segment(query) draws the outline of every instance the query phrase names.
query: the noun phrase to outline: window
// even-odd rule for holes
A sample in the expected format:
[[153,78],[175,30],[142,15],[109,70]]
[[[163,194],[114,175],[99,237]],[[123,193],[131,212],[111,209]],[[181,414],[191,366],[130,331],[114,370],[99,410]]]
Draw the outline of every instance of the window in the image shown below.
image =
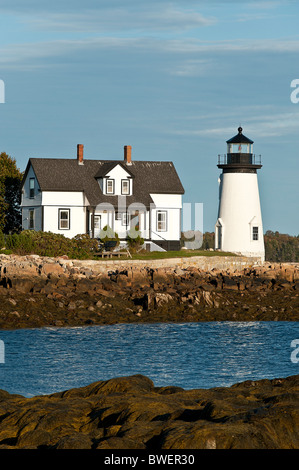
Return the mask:
[[29,209],[29,219],[28,228],[33,230],[34,228],[34,209]]
[[254,240],[258,240],[259,238],[259,227],[254,226],[252,229],[252,239]]
[[124,195],[129,195],[130,191],[130,181],[128,180],[122,180],[121,183],[121,194]]
[[99,215],[94,215],[94,229],[99,230],[101,229],[101,216]]
[[157,231],[166,231],[167,229],[167,212],[165,211],[158,211],[157,214]]
[[70,209],[59,209],[59,215],[58,228],[61,230],[69,230],[70,228]]
[[124,226],[128,226],[128,213],[122,213],[122,225]]
[[106,182],[106,193],[109,194],[114,194],[114,179],[107,179]]
[[30,198],[34,198],[35,194],[35,178],[30,178],[29,183],[29,196]]

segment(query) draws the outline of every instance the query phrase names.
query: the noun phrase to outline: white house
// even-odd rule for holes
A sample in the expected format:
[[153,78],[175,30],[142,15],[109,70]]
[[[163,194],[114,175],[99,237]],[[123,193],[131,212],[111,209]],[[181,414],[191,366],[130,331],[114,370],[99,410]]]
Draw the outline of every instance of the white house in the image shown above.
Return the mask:
[[135,228],[140,231],[148,250],[175,250],[180,248],[182,196],[185,192],[172,162],[152,161],[131,161],[131,146],[124,146],[124,160],[101,160],[83,159],[83,144],[77,144],[77,158],[68,159],[30,158],[25,171],[22,188],[22,228],[59,233],[71,238],[79,234],[88,233],[91,237],[98,238],[100,231],[107,225],[118,234],[124,243],[128,232]]

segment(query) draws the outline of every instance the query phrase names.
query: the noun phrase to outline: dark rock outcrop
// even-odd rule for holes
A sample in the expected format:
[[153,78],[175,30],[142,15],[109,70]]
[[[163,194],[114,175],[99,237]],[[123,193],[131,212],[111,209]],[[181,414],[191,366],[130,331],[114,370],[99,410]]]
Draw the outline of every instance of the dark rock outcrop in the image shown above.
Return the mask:
[[139,375],[96,382],[88,386],[49,395],[27,398],[17,395],[12,395],[0,390],[0,449],[145,449],[149,450],[168,449],[292,449],[299,448],[299,376],[270,380],[248,381],[225,388],[187,390],[177,387],[155,387],[149,378]]
[[117,264],[105,265],[105,261],[99,262],[44,258],[36,256],[18,257],[1,255],[0,260],[0,329],[28,328],[44,326],[69,326],[139,322],[171,322],[226,321],[299,321],[299,266],[279,264],[258,266],[231,271],[214,269],[207,272],[191,264],[184,267],[172,266],[152,267],[149,260],[148,265],[138,264],[127,265],[122,260]]

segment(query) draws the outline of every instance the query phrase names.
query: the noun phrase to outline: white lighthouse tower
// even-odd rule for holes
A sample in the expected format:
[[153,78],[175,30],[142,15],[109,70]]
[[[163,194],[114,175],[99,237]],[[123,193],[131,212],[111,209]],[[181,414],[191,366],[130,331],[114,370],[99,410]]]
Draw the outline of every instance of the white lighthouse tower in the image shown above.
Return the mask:
[[242,134],[243,129],[239,126],[237,135],[227,141],[227,154],[218,156],[218,168],[223,169],[219,179],[219,203],[218,218],[215,227],[215,249],[232,252],[239,253],[245,256],[253,257],[259,257],[264,263],[265,254],[262,219],[257,174],[257,170],[261,168],[261,157],[253,154],[253,141]]

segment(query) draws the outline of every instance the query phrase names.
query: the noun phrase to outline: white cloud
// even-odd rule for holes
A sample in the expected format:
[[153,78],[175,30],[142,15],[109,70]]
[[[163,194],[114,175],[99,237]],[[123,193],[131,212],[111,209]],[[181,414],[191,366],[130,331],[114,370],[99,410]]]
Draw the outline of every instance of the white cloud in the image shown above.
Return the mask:
[[250,40],[203,41],[195,39],[171,39],[130,37],[104,36],[102,37],[92,37],[80,39],[63,39],[48,41],[31,42],[19,44],[10,44],[0,47],[0,66],[9,67],[25,64],[32,64],[40,66],[47,65],[50,60],[54,61],[66,56],[71,63],[73,54],[78,54],[75,60],[83,60],[86,55],[104,51],[137,52],[152,53],[171,60],[176,57],[183,61],[179,64],[173,64],[163,69],[175,75],[182,76],[201,76],[211,69],[213,65],[219,61],[219,55],[240,53],[245,54],[261,54],[282,53],[299,53],[299,40],[266,40],[262,39]]
[[79,40],[59,40],[27,43],[21,44],[12,44],[0,47],[0,64],[2,68],[20,67],[23,69],[25,64],[27,68],[36,67],[48,66],[50,59],[55,60],[65,56],[70,60],[71,54],[76,54],[90,52],[97,50],[108,50],[116,49],[121,50],[123,47],[129,49],[140,46],[138,39],[122,38],[91,38]]
[[184,77],[199,77],[204,75],[208,72],[210,72],[214,62],[212,59],[190,59],[185,61],[181,64],[173,67],[174,68],[167,70],[173,75]]
[[154,7],[150,4],[145,8],[141,5],[133,9],[127,8],[106,8],[88,9],[87,5],[84,10],[65,12],[48,12],[46,15],[32,12],[22,14],[22,22],[35,30],[63,32],[89,33],[126,32],[133,32],[140,31],[144,34],[149,32],[174,31],[180,32],[214,24],[217,20],[212,17],[205,17],[196,10],[183,8],[177,8],[170,5]]
[[[254,114],[251,116],[248,115],[250,111],[248,109],[243,113],[244,119],[237,123],[237,125],[241,125],[244,129],[244,134],[249,136],[253,135],[260,138],[267,137],[277,137],[287,135],[291,133],[298,132],[299,120],[299,111],[285,112],[274,112],[270,114]],[[173,131],[173,133],[177,135],[194,136],[219,137],[228,136],[232,134],[233,127],[228,125],[224,126],[215,126],[215,123],[221,121],[231,121],[235,123],[238,116],[242,115],[242,111],[238,110],[231,111],[230,115],[220,115],[218,111],[217,115],[201,116],[199,120],[204,120],[204,124],[198,125],[197,129],[189,129]]]
[[160,46],[169,51],[186,53],[187,52],[205,52],[209,53],[216,52],[220,53],[227,52],[299,52],[299,40],[266,39],[240,39],[242,38],[234,40],[213,41],[202,41],[194,39],[178,40],[167,40]]
[[[253,8],[259,10],[265,10],[274,9],[279,7],[282,6],[282,1],[270,0],[264,0],[266,1],[261,1],[250,3],[247,6],[252,9]],[[283,2],[286,3],[290,3],[290,1],[286,1],[288,2]]]

